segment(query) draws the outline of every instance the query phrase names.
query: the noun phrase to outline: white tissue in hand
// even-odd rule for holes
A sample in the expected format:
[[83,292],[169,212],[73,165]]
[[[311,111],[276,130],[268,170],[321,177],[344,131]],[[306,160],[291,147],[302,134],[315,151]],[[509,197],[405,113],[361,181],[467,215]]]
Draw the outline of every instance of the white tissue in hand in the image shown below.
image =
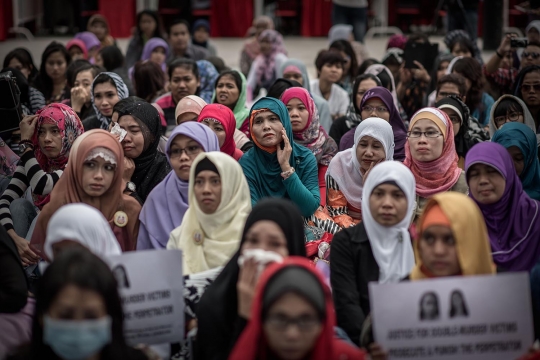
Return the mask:
[[280,263],[283,261],[283,257],[276,252],[261,250],[263,249],[246,249],[240,257],[239,256],[238,263],[239,267],[242,267],[245,262],[250,259],[254,259],[258,265],[258,274],[262,273],[266,266],[273,262]]
[[121,128],[117,122],[114,125],[111,130],[111,134],[120,136],[119,137],[119,140],[121,143],[127,134],[127,131]]

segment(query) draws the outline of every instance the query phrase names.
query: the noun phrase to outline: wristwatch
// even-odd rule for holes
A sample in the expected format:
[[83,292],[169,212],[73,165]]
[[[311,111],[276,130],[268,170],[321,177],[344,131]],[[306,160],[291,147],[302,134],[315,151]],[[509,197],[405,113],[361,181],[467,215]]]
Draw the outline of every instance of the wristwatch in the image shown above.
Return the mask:
[[27,149],[29,149],[33,150],[34,148],[34,147],[31,141],[21,141],[19,144],[19,151],[22,155]]
[[124,192],[128,191],[131,192],[135,192],[136,190],[136,185],[132,182],[130,181],[126,183],[126,190],[125,188]]

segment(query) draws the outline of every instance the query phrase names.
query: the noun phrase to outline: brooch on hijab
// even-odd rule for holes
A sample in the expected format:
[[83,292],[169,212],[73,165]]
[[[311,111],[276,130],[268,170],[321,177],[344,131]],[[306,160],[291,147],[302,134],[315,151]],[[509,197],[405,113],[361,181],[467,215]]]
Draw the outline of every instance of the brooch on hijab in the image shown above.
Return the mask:
[[128,217],[126,213],[122,211],[117,211],[114,215],[114,221],[115,225],[119,227],[123,227],[127,225],[128,221]]
[[196,245],[202,245],[204,241],[204,237],[202,233],[198,230],[194,230],[196,231],[193,234],[193,240]]

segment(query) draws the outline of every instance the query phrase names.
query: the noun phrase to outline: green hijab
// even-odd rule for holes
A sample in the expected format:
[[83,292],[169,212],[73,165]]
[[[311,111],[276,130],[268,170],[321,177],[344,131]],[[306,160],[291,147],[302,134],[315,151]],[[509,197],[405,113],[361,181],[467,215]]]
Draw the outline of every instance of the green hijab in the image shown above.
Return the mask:
[[[236,122],[236,128],[239,129],[243,124],[248,117],[250,110],[246,107],[247,91],[247,82],[245,77],[240,71],[234,70],[230,70],[236,72],[240,76],[241,80],[241,87],[239,97],[234,107],[233,112]],[[217,81],[216,81],[212,98],[212,103],[216,103],[216,93],[215,89],[217,85]],[[219,75],[218,80],[223,76],[224,75]]]
[[[246,176],[250,189],[253,206],[260,200],[266,197],[285,198],[289,198],[281,174],[282,170],[277,157],[277,152],[269,153],[261,149],[256,145],[242,156],[239,162]],[[249,118],[251,117],[251,112],[255,110],[266,109],[276,114],[280,119],[292,146],[292,151],[289,162],[300,178],[308,169],[309,165],[315,163],[315,158],[311,151],[305,147],[296,143],[293,139],[293,134],[292,127],[288,111],[284,104],[278,99],[268,97],[264,97],[257,101],[252,107],[250,111]]]

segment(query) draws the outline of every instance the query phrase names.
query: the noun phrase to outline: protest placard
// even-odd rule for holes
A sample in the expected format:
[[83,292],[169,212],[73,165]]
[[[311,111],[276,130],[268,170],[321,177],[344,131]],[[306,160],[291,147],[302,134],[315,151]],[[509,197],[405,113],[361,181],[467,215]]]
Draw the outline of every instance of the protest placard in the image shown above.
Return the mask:
[[533,342],[533,330],[529,278],[527,273],[510,273],[487,276],[447,277],[443,278],[387,284],[369,283],[374,339],[389,353],[389,359],[476,359],[505,360],[517,358],[526,353]]
[[111,256],[107,259],[110,267],[117,280],[125,317],[124,326],[124,332],[126,340],[130,345],[143,344],[155,344],[179,342],[183,338],[184,330],[184,312],[182,262],[182,252],[178,250],[153,250],[147,251],[128,252],[118,256]]

